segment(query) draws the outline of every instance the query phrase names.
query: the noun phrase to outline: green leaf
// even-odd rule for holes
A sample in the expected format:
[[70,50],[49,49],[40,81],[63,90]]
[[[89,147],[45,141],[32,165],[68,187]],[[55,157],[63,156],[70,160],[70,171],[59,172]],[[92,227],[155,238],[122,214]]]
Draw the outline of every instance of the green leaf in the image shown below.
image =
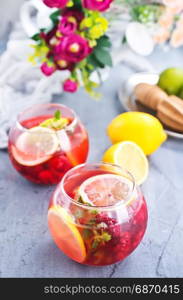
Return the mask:
[[99,214],[98,213],[98,210],[91,210],[91,213],[95,215]]
[[57,10],[51,14],[50,17],[50,18],[54,25],[56,25],[57,24],[59,20],[58,19],[61,14],[61,10]]
[[122,39],[122,44],[126,44],[127,43],[127,39],[125,35],[124,36]]
[[41,40],[40,33],[38,33],[34,35],[30,38],[33,39],[35,41],[40,41]]
[[54,115],[54,117],[56,120],[60,120],[61,116],[61,114],[60,110],[57,110]]
[[97,59],[94,54],[93,52],[90,56],[88,56],[87,60],[89,64],[93,66],[95,68],[104,68],[104,64],[97,60]]
[[81,196],[78,196],[80,197],[76,200],[80,203],[88,206],[92,206],[89,202],[85,202]]
[[112,66],[112,59],[109,52],[103,49],[97,49],[97,47],[93,53],[95,56],[95,57],[101,64],[110,66],[111,68]]
[[110,40],[108,36],[105,35],[103,36],[99,39],[98,38],[97,45],[96,47],[99,48],[110,48],[111,46],[112,45]]

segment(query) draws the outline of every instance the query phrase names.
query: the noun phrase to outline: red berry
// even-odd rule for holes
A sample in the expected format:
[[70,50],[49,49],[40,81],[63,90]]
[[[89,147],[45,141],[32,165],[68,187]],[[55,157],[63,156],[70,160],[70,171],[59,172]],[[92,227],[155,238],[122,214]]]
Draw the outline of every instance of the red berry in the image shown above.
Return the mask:
[[49,163],[49,167],[53,169],[58,172],[65,172],[71,168],[72,168],[72,166],[70,162],[68,160],[65,154],[63,153],[61,154],[56,156],[51,159],[50,159]]
[[109,217],[108,215],[104,213],[101,213],[96,216],[96,220],[97,224],[102,223],[104,223],[109,226],[115,225],[117,222],[114,218]]
[[38,178],[39,176],[40,182],[40,183],[47,184],[53,184],[55,183],[54,178],[50,171],[46,170],[40,172]]

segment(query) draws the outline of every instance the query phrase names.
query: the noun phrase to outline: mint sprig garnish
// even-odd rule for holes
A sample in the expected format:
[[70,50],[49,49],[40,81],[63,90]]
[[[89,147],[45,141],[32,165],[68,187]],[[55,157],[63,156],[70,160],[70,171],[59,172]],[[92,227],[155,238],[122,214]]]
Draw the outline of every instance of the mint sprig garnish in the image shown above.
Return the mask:
[[83,200],[83,199],[79,194],[79,198],[76,200],[80,203],[88,206],[92,206],[92,204],[88,202]]
[[61,111],[59,110],[57,110],[54,115],[54,117],[46,120],[42,123],[39,125],[42,127],[44,127],[56,130],[60,130],[65,128],[69,123],[68,119],[63,117],[62,116]]
[[55,120],[60,120],[61,118],[61,114],[60,110],[57,110],[54,115]]
[[111,235],[109,233],[104,231],[104,232],[101,233],[101,235],[96,234],[94,237],[92,244],[92,249],[96,249],[99,245],[104,244],[109,241],[111,240]]

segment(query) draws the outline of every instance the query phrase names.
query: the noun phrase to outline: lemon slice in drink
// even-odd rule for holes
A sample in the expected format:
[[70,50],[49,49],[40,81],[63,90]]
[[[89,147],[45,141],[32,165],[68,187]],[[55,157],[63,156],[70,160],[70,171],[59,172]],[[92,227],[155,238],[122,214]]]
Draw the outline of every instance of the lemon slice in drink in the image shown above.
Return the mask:
[[34,166],[44,162],[50,159],[50,158],[57,150],[59,146],[59,141],[55,131],[49,128],[39,127],[39,126],[28,130],[20,135],[17,140],[15,146],[12,146],[12,154],[15,160],[22,165],[27,166]]
[[100,174],[102,175],[97,175],[89,178],[82,183],[78,191],[78,195],[82,198],[83,203],[89,204],[93,206],[107,206],[114,205],[122,201],[123,202],[127,200],[130,197],[133,190],[133,184],[131,180],[122,176],[114,174]]
[[148,161],[144,153],[140,147],[135,143],[130,141],[125,141],[113,145],[104,153],[103,160],[105,162],[112,163],[116,164],[130,172],[134,177],[137,184],[142,184],[146,179],[148,175],[148,171],[149,169],[148,165]]
[[71,217],[64,208],[61,207],[57,205],[56,205],[52,207],[51,207],[48,212],[48,223],[50,231],[52,235],[53,239],[58,247],[68,256],[72,259],[80,263],[84,261],[86,257],[86,251],[84,243],[80,233],[76,226],[73,223],[73,221]]

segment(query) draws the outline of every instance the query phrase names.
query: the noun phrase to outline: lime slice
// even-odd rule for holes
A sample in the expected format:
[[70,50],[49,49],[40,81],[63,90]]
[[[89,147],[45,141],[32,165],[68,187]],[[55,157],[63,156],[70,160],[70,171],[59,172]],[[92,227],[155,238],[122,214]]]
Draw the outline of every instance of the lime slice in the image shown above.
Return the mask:
[[57,205],[52,207],[51,207],[48,212],[48,222],[50,231],[55,242],[58,247],[68,256],[72,259],[80,263],[84,261],[86,257],[86,251],[84,243],[80,233],[76,226],[73,223],[73,221],[71,217],[64,208],[61,207]]
[[122,201],[125,201],[129,196],[133,189],[133,182],[128,179],[122,176],[113,174],[103,174],[101,175],[97,175],[89,178],[85,181],[83,182],[78,191],[78,195],[81,197],[83,202],[89,204],[93,206],[107,206],[114,205]]
[[38,126],[28,130],[20,135],[17,140],[15,146],[12,146],[12,154],[16,161],[22,165],[27,166],[34,166],[44,162],[50,159],[53,154],[58,150],[59,145],[59,141],[57,136],[54,130],[51,129]]

